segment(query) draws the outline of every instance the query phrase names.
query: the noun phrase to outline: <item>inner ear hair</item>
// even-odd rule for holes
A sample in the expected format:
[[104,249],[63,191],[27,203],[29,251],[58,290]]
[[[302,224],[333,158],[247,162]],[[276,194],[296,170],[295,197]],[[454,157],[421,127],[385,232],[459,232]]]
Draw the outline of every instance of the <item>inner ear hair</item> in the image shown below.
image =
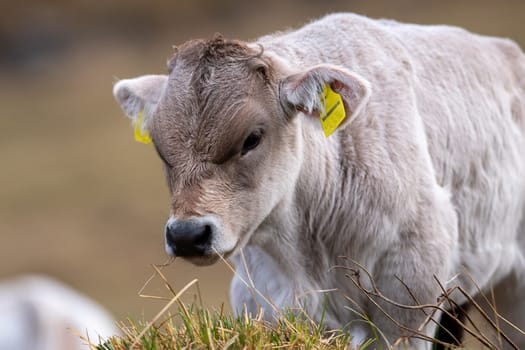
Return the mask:
[[250,46],[249,49],[253,54],[248,59],[248,63],[250,70],[261,76],[265,83],[269,83],[270,81],[271,69],[271,65],[269,61],[263,56],[264,52],[264,47],[258,43],[256,46]]
[[282,80],[280,84],[280,89],[279,93],[281,104],[287,113],[295,111],[299,111],[312,116],[317,115],[323,110],[322,102],[320,96],[325,85],[329,84],[331,88],[343,98],[347,115],[340,127],[346,125],[358,115],[368,101],[371,93],[371,89],[370,84],[367,80],[356,73],[350,71],[345,68],[328,64],[322,64],[308,69],[300,73],[292,74]]
[[145,75],[139,77],[119,80],[113,87],[113,93],[116,99],[127,116],[134,121],[143,110],[144,114],[144,118],[147,119],[148,115],[152,114],[167,83],[167,75]]
[[293,106],[296,110],[310,114],[321,109],[321,103],[319,97],[325,83],[319,76],[318,74],[311,74],[305,73],[295,74],[284,79],[281,84],[281,93],[287,103]]
[[248,62],[249,67],[251,71],[255,72],[257,74],[263,79],[265,83],[269,83],[270,81],[270,68],[269,64],[260,57],[252,57]]

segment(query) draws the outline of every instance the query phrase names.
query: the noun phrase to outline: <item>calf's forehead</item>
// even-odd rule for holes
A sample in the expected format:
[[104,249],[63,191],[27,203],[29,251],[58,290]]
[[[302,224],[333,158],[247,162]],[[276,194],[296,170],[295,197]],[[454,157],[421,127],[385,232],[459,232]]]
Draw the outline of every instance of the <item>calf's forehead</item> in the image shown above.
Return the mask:
[[166,138],[177,139],[193,139],[210,137],[217,130],[234,127],[238,124],[244,124],[246,118],[258,113],[261,115],[258,100],[262,97],[254,83],[248,81],[242,82],[234,76],[229,81],[217,82],[210,82],[207,87],[205,93],[197,93],[194,88],[187,83],[175,78],[169,82],[163,97],[159,103],[151,124],[151,130],[157,140]]
[[[262,51],[256,52],[244,43],[216,38],[207,41],[203,40],[190,41],[182,46],[169,63],[169,79],[149,127],[157,147],[171,152],[176,148],[213,148],[215,142],[222,142],[219,138],[235,136],[247,128],[246,118],[254,120],[254,115],[261,114],[259,106],[271,106],[272,90],[265,78],[257,68],[262,61]],[[202,147],[196,147],[200,143]]]
[[262,80],[252,74],[247,74],[246,69],[241,63],[231,64],[226,68],[222,67],[216,69],[209,75],[197,82],[195,76],[198,70],[195,66],[180,64],[171,72],[166,89],[158,105],[151,127],[156,139],[187,139],[207,138],[213,136],[215,130],[225,126],[234,127],[236,123],[243,122],[239,118],[248,117],[261,111],[259,106],[268,102],[263,99],[268,95]]

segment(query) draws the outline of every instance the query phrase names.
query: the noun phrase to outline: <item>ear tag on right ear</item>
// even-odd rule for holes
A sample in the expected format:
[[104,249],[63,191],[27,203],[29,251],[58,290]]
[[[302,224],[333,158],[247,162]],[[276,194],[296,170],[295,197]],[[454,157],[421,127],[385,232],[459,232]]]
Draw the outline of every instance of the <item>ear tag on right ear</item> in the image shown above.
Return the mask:
[[329,137],[339,126],[345,118],[346,114],[343,101],[341,95],[337,93],[333,90],[329,84],[325,84],[323,90],[322,94],[320,96],[323,109],[320,115],[320,119],[323,130],[326,137]]
[[148,132],[143,126],[144,122],[144,111],[142,110],[137,116],[134,123],[134,137],[136,141],[145,144],[150,144],[153,142],[152,141]]

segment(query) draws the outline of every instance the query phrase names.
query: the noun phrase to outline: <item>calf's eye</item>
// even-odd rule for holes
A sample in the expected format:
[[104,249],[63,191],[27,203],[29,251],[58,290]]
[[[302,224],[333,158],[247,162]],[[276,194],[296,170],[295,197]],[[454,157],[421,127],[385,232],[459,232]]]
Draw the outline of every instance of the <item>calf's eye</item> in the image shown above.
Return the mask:
[[241,152],[241,156],[243,156],[250,151],[256,148],[260,143],[262,136],[262,131],[254,131],[248,135],[243,144]]

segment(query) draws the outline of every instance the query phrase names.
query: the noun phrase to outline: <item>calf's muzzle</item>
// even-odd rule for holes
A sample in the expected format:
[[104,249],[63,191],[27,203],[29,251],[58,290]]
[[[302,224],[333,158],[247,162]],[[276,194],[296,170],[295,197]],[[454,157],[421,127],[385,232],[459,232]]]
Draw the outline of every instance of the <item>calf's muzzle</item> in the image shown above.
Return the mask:
[[211,221],[204,218],[183,220],[170,218],[167,223],[165,230],[166,250],[169,255],[187,257],[198,256],[202,256],[210,253],[212,239],[215,229],[215,225]]

